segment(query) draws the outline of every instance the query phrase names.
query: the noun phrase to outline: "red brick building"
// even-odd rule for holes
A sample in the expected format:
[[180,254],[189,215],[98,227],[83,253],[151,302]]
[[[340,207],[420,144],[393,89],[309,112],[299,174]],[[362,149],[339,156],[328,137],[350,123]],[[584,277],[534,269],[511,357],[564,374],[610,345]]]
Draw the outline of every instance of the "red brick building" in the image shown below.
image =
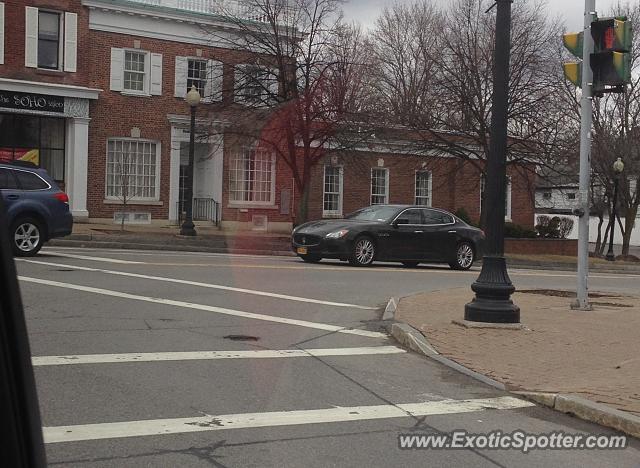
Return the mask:
[[[244,79],[248,75],[272,91],[278,84],[266,65],[257,66],[254,58],[229,46],[243,32],[217,14],[219,2],[197,0],[25,0],[0,3],[3,22],[0,61],[0,129],[5,141],[0,141],[0,158],[18,158],[36,148],[39,164],[47,168],[69,191],[73,213],[78,218],[113,221],[124,215],[129,222],[176,222],[185,203],[183,190],[189,143],[189,108],[184,99],[188,88],[195,85],[204,99],[198,108],[194,182],[194,213],[205,222],[220,220],[223,228],[287,231],[294,222],[300,194],[296,193],[291,171],[281,159],[260,148],[259,142],[235,135],[233,114],[246,108],[247,100],[259,99],[260,90]],[[473,220],[479,218],[482,178],[473,165],[450,158],[407,154],[373,137],[370,143],[354,150],[328,156],[313,169],[309,210],[310,218],[340,216],[370,203],[418,203],[454,210],[464,207]],[[534,213],[530,178],[512,170],[508,190],[507,217],[517,223],[532,226]],[[239,15],[253,20],[241,1],[226,0]],[[38,135],[37,141],[22,129],[25,125]]]

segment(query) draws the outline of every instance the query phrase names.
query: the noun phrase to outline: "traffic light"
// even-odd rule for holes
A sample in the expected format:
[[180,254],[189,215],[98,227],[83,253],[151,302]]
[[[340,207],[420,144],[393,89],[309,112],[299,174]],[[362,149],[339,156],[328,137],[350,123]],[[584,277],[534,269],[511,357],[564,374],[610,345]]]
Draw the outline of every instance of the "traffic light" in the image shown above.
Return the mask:
[[611,92],[624,92],[625,87],[631,80],[631,51],[633,38],[632,25],[625,17],[599,19],[591,23],[591,34],[594,40],[594,52],[590,57],[590,65],[593,72],[593,91],[595,95]]
[[[626,17],[596,19],[591,25],[591,34],[594,40],[594,52],[590,56],[590,66],[593,72],[593,92],[596,96],[611,92],[624,92],[625,87],[631,80],[631,51],[633,39],[633,33],[631,23]],[[566,49],[579,59],[583,59],[584,34],[578,33],[563,34],[563,42]],[[565,78],[578,87],[582,87],[582,61],[565,63],[563,65]]]

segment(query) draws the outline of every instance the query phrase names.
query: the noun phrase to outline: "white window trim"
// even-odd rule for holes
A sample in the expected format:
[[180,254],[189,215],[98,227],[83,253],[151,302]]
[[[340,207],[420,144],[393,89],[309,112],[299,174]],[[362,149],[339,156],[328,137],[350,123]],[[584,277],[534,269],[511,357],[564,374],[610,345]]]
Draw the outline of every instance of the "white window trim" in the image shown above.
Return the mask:
[[[131,96],[136,96],[151,97],[151,62],[150,64],[151,56],[150,51],[131,48],[123,48],[122,77],[122,89],[121,94]],[[144,54],[145,58],[144,67],[143,91],[130,90],[125,88],[125,75],[126,71],[125,67],[126,61],[126,52],[139,53]]]
[[104,191],[105,195],[104,200],[108,200],[113,204],[124,204],[121,197],[107,195],[108,187],[108,175],[107,171],[109,154],[109,141],[131,141],[141,143],[150,143],[156,145],[156,174],[155,187],[156,197],[132,197],[127,199],[127,203],[142,205],[145,202],[160,202],[161,168],[161,142],[156,140],[141,139],[137,138],[115,137],[111,137],[106,139],[105,170],[105,180]]
[[[432,199],[433,191],[433,172],[425,169],[420,169],[415,171],[414,178],[414,204],[420,206],[428,207],[432,207],[433,203]],[[420,205],[418,202],[418,194],[417,189],[418,187],[417,182],[417,178],[419,173],[429,173],[429,187],[427,198],[428,196],[428,205]]]
[[[4,58],[5,52],[4,54],[5,44],[5,6],[4,2],[0,2],[0,65],[4,63]],[[26,35],[26,30],[25,33]]]
[[[269,152],[271,159],[271,178],[272,180],[270,194],[270,202],[258,201],[239,201],[231,199],[231,177],[229,177],[229,198],[228,207],[233,208],[257,208],[255,207],[271,208],[275,207],[276,181],[276,157],[274,152]],[[255,151],[258,149],[254,147],[245,147],[240,151],[244,152],[249,151]]]
[[[323,174],[322,197],[323,218],[329,218],[342,217],[343,213],[344,182],[344,167],[341,165],[323,165]],[[328,167],[337,168],[339,171],[339,206],[338,210],[325,210],[324,206],[324,202],[326,182],[326,168]]]
[[[65,21],[64,21],[66,12],[54,9],[33,7],[36,11],[36,15],[37,19],[35,31],[36,34],[35,39],[36,43],[35,64],[37,69],[40,70],[55,72],[64,70],[65,54],[64,55],[66,38],[65,29]],[[38,51],[40,38],[39,17],[40,12],[57,14],[59,19],[58,32],[58,68],[44,68],[39,66],[39,62]]]
[[[373,175],[375,171],[384,171],[385,175],[384,199],[383,203],[377,203],[380,204],[389,204],[389,169],[382,167],[372,167],[371,170],[370,197],[370,201],[371,205],[375,205],[373,203],[374,192],[373,194]],[[379,196],[379,194],[375,194],[375,196]]]

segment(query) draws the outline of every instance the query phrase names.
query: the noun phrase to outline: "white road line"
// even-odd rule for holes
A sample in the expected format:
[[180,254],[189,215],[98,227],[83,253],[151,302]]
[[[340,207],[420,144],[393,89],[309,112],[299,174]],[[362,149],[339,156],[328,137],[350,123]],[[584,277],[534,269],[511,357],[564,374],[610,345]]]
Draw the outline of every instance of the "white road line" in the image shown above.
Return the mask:
[[309,410],[236,414],[213,416],[209,415],[189,418],[147,420],[97,424],[43,427],[44,439],[45,443],[54,443],[173,434],[238,429],[302,425],[397,418],[466,413],[487,410],[508,410],[536,406],[530,402],[507,396],[495,398],[462,400],[447,400],[394,405],[343,407]]
[[261,359],[315,357],[381,355],[397,354],[406,353],[403,349],[393,346],[379,346],[375,347],[363,347],[343,348],[264,350],[232,351],[165,352],[80,355],[52,356],[44,356],[32,357],[32,366],[50,366],[88,364],[117,363],[169,361],[204,360],[237,359]]
[[86,256],[82,255],[70,254],[62,253],[48,252],[47,255],[50,255],[60,257],[70,258],[100,262],[120,264],[144,264],[144,262],[132,261],[101,257]]
[[353,329],[327,324],[286,318],[253,313],[205,305],[152,297],[136,295],[122,292],[53,281],[22,276],[17,277],[21,281],[74,290],[139,301],[171,306],[192,309],[245,318],[291,325],[340,333],[375,338],[387,338],[386,334],[358,329]]
[[[280,255],[262,255],[204,252],[180,251],[150,250],[122,249],[111,249],[75,247],[68,247],[56,246],[54,247],[43,247],[42,252],[48,254],[60,251],[85,252],[96,252],[130,256],[159,256],[163,257],[168,256],[182,257],[186,256],[209,257],[249,258],[262,259],[278,259],[287,258]],[[293,255],[288,258],[294,259]]]
[[376,310],[376,307],[371,307],[345,303],[327,301],[280,294],[221,285],[191,281],[173,278],[147,275],[127,272],[86,267],[33,260],[19,259],[22,261],[36,264],[96,272],[120,276],[124,276],[150,280],[166,282],[229,291],[247,294],[293,301],[326,305],[334,307],[343,307],[367,310]]

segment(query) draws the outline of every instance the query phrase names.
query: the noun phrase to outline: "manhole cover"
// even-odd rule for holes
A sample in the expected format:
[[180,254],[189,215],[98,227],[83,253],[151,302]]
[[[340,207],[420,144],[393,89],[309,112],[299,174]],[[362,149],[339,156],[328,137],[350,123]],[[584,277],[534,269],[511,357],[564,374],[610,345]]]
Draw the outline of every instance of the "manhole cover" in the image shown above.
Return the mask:
[[261,338],[258,337],[245,335],[229,335],[224,337],[224,339],[228,339],[234,341],[257,341]]

